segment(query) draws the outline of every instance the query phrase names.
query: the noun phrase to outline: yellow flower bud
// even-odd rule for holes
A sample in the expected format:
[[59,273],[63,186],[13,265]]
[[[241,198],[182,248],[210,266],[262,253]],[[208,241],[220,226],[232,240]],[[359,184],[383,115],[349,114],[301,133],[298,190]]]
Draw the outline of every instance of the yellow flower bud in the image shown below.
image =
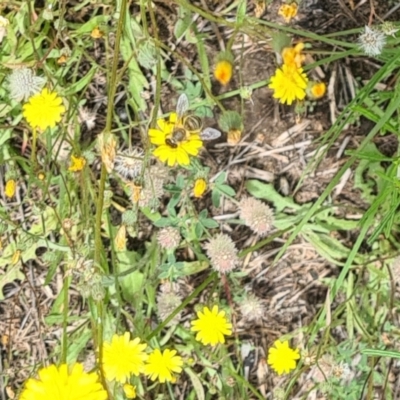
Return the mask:
[[15,194],[16,190],[16,181],[13,179],[11,179],[6,182],[5,190],[5,194],[8,198],[12,198]]
[[307,93],[310,98],[314,100],[322,98],[325,95],[326,91],[326,87],[325,83],[321,82],[313,82],[309,87],[307,90]]
[[132,399],[136,398],[136,387],[132,385],[128,384],[124,384],[123,388],[125,395],[127,399]]
[[207,184],[205,180],[201,178],[196,180],[194,186],[193,193],[196,198],[200,198],[203,195],[207,188]]
[[214,76],[217,81],[222,85],[227,85],[230,81],[232,77],[233,73],[233,66],[229,61],[225,60],[222,60],[218,62],[217,63],[214,70]]

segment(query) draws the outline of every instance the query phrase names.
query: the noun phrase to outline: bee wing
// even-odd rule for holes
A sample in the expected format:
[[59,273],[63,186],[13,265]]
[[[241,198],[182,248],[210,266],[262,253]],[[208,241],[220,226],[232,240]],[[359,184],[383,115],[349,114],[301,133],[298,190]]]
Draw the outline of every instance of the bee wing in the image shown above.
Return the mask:
[[206,140],[213,140],[218,138],[221,136],[221,132],[219,130],[212,128],[208,127],[204,129],[200,134],[201,139]]
[[182,93],[179,97],[177,103],[176,110],[179,121],[180,120],[189,108],[189,100],[186,94],[184,93]]

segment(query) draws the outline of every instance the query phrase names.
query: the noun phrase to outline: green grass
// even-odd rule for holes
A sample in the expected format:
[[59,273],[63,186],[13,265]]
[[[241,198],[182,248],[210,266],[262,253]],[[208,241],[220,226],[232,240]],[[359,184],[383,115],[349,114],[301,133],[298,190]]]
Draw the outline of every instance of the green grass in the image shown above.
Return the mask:
[[[396,313],[399,306],[398,269],[395,259],[399,254],[399,148],[391,156],[383,155],[374,142],[388,133],[398,137],[400,97],[398,81],[400,35],[389,36],[382,52],[375,60],[363,55],[356,41],[364,26],[324,35],[286,24],[270,8],[262,19],[253,17],[252,4],[243,0],[206,6],[204,2],[175,1],[171,2],[84,1],[74,5],[54,0],[50,9],[37,6],[32,2],[3,2],[0,13],[11,22],[0,46],[0,171],[2,175],[0,279],[0,307],[5,309],[5,321],[0,326],[5,355],[0,374],[0,391],[9,388],[19,396],[25,380],[45,365],[93,361],[87,371],[97,371],[110,399],[124,399],[122,385],[106,382],[101,366],[103,344],[126,330],[152,348],[175,349],[183,360],[183,369],[175,383],[153,382],[143,374],[131,378],[140,399],[306,399],[314,392],[332,399],[397,398],[391,376],[400,353],[397,344],[400,334]],[[356,70],[356,96],[346,103],[333,124],[314,141],[309,152],[314,151],[289,195],[282,195],[273,183],[237,177],[227,160],[245,148],[231,145],[223,148],[224,153],[213,153],[212,146],[187,167],[158,167],[147,132],[172,111],[180,94],[185,93],[190,100],[190,110],[226,135],[230,129],[243,130],[243,136],[253,128],[245,112],[250,98],[269,84],[270,75],[247,77],[244,35],[267,55],[266,71],[274,71],[275,54],[294,40],[307,42],[305,50],[314,60],[303,67],[309,76],[320,65],[330,77],[332,70],[351,61],[376,63],[367,77]],[[66,110],[60,123],[44,132],[33,131],[22,114],[25,101],[12,100],[7,82],[13,69],[27,66],[61,97]],[[306,321],[292,321],[286,326],[272,319],[274,290],[283,293],[287,275],[284,262],[301,264],[304,278],[313,259],[330,272],[315,280],[317,300],[305,297],[310,305]],[[341,143],[349,127],[355,130],[367,119],[371,128],[346,150],[335,173],[314,202],[297,203],[294,194]],[[199,343],[189,328],[198,310],[215,305],[225,311],[234,332],[215,348]],[[204,244],[221,232],[236,241],[240,266],[223,276],[212,269]],[[273,228],[266,236],[258,236],[239,218],[238,205],[247,195],[261,200],[275,211]],[[276,339],[287,340],[302,353],[296,369],[282,379],[265,363],[269,348]],[[119,156],[125,149],[141,149],[130,161],[140,158],[140,172],[131,183],[104,162],[104,151],[111,159],[113,147]],[[213,77],[215,63],[224,54],[235,58],[234,80],[223,89]],[[175,227],[182,237],[176,250],[164,250],[156,236],[167,227]],[[323,105],[307,100],[293,107],[279,105],[279,112],[302,112],[301,118],[318,118],[310,111]],[[263,311],[256,321],[244,314],[245,306],[254,295]],[[83,107],[98,109],[93,130],[79,117]],[[352,200],[335,195],[335,189],[349,170],[351,177],[346,188]],[[248,342],[257,357],[249,372],[241,352]],[[199,200],[192,195],[197,178],[208,181],[207,193]],[[87,161],[82,171],[70,172],[71,154]],[[311,259],[292,259],[296,245],[312,251]],[[6,181],[16,180],[17,192],[10,198],[5,195]],[[146,192],[150,199],[137,203],[131,196]],[[251,262],[264,255],[265,261],[253,268]],[[166,282],[174,282],[172,293],[165,294]],[[103,33],[99,39],[90,37],[96,27]],[[126,246],[117,238],[125,228]],[[271,94],[264,102],[277,104]],[[293,278],[290,294],[298,290]],[[22,346],[22,342],[30,343],[30,351]],[[100,138],[109,148],[99,145]]]

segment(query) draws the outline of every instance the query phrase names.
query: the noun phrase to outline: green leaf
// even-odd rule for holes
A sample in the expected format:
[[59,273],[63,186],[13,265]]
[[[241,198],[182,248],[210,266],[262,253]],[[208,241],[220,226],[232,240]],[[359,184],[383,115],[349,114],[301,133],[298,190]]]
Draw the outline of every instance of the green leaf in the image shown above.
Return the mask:
[[69,96],[77,93],[82,91],[91,81],[97,70],[97,66],[92,66],[92,67],[88,73],[83,76],[83,78],[73,84],[69,86],[68,86],[64,89],[63,96]]
[[231,187],[227,185],[223,184],[224,185],[219,185],[218,184],[217,189],[224,194],[229,197],[234,197],[236,193],[234,189]]
[[220,206],[220,201],[221,195],[219,191],[217,190],[212,190],[212,202],[214,206],[214,207],[219,208]]
[[209,229],[211,229],[218,228],[219,226],[218,222],[213,219],[208,218],[206,219],[202,219],[201,222],[203,226]]
[[172,218],[161,218],[154,222],[153,223],[155,226],[160,228],[165,227],[171,226],[173,223],[173,222]]
[[143,289],[144,283],[144,277],[143,273],[137,270],[131,271],[127,275],[123,275],[123,272],[130,271],[135,264],[139,261],[141,257],[138,253],[131,251],[126,251],[124,252],[118,252],[118,258],[119,262],[118,264],[119,270],[119,274],[124,276],[119,276],[119,282],[122,292],[123,297],[128,301],[133,304],[135,303],[135,296]]
[[277,213],[287,208],[295,210],[299,210],[303,207],[295,203],[291,198],[285,197],[280,195],[271,184],[266,184],[257,180],[250,180],[246,182],[246,188],[249,193],[253,196],[257,198],[264,199],[268,201],[273,203]]
[[183,369],[187,375],[188,375],[192,383],[195,393],[196,391],[196,396],[197,400],[205,400],[205,394],[203,386],[199,378],[197,373],[194,372],[191,368],[187,367]]

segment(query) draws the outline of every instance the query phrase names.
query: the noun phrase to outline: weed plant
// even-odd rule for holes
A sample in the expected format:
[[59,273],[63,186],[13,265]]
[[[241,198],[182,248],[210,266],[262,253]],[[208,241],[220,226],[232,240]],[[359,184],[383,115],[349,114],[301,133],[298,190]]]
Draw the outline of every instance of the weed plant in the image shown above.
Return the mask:
[[[30,1],[3,1],[0,5],[0,219],[0,272],[1,348],[0,391],[2,399],[233,399],[347,399],[398,398],[399,321],[399,177],[399,35],[395,1],[387,4],[386,19],[364,2],[369,22],[348,30],[322,33],[304,29],[296,21],[311,12],[302,1],[162,2],[116,0],[34,2]],[[244,115],[259,91],[280,115],[296,115],[298,124],[307,119],[318,120],[318,109],[333,107],[330,126],[310,142],[313,156],[306,158],[289,194],[264,177],[235,176],[235,165],[245,158],[245,169],[252,167],[252,154],[275,154],[254,133]],[[318,286],[316,299],[308,298],[308,318],[292,316],[284,327],[270,317],[274,300],[278,310],[295,289],[272,295],[272,287],[294,273],[294,264],[300,264],[305,278],[311,260],[304,255],[307,249],[323,263],[325,270],[303,289]],[[318,169],[339,141],[344,143],[334,175],[313,201],[297,202],[294,195],[311,175],[318,181]],[[338,104],[337,68],[346,71],[348,60],[369,63],[370,71],[354,71],[348,98]],[[249,75],[246,42],[265,53],[265,75]],[[368,131],[358,143],[346,146],[347,131],[359,129],[362,121],[368,121]],[[386,155],[375,143],[388,137],[396,138],[394,151]],[[345,185],[351,201],[339,194]],[[290,259],[295,248],[305,249]],[[300,308],[300,294],[293,303]]]

